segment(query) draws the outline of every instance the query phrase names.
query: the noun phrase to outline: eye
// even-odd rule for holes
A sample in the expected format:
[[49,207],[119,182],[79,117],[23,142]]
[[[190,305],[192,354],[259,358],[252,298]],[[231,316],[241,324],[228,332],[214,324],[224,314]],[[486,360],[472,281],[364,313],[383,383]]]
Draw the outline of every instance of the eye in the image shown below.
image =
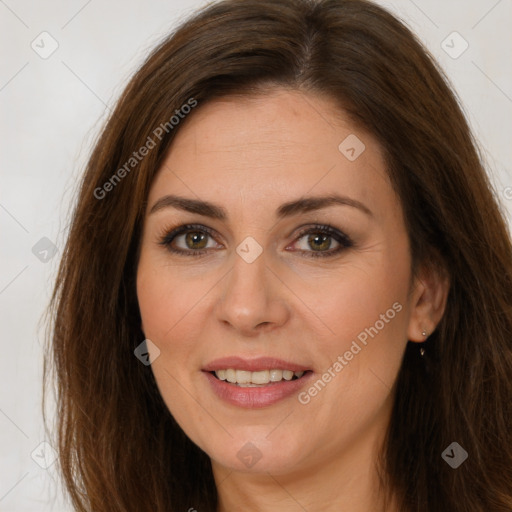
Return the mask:
[[320,225],[311,227],[300,232],[298,237],[294,243],[295,249],[300,251],[311,257],[327,257],[335,255],[348,248],[353,246],[353,243],[349,237],[340,231],[330,226],[324,225]]
[[[291,246],[293,251],[298,251],[309,257],[327,257],[336,255],[345,249],[353,246],[353,243],[349,237],[340,231],[328,225],[316,225],[301,231],[293,244],[285,248],[289,250]],[[161,236],[159,243],[172,253],[187,256],[201,256],[212,250],[224,247],[215,241],[213,230],[203,225],[183,225],[167,231]]]
[[214,241],[212,231],[205,226],[199,225],[183,225],[169,231],[162,237],[159,243],[164,246],[171,252],[188,256],[196,256],[204,254],[210,249],[218,248],[219,244]]

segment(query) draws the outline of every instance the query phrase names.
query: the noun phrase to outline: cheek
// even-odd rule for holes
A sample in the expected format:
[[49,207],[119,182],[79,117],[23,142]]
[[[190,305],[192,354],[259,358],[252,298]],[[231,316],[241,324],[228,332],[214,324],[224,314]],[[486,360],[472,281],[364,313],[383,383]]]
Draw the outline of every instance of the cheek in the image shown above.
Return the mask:
[[301,286],[295,289],[322,322],[328,335],[324,339],[327,351],[331,356],[344,349],[349,350],[351,341],[359,338],[364,344],[365,338],[372,339],[373,334],[387,344],[403,345],[403,334],[406,330],[407,320],[406,315],[410,275],[410,263],[408,257],[407,239],[399,240],[390,248],[383,246],[371,253],[359,254],[348,260],[335,272],[320,276],[312,284],[311,279],[305,280],[301,279]]
[[142,253],[137,273],[137,296],[145,335],[156,343],[160,343],[163,349],[168,348],[169,342],[176,338],[176,333],[183,331],[183,326],[187,326],[187,332],[191,334],[190,328],[199,327],[197,316],[194,322],[189,321],[204,305],[209,287],[207,280],[185,277],[182,272],[175,271],[159,258]]
[[196,417],[198,413],[196,405],[187,392],[190,388],[190,369],[197,367],[198,342],[202,328],[201,322],[204,316],[200,314],[201,307],[205,305],[204,299],[207,287],[204,281],[179,278],[178,272],[172,272],[160,263],[142,255],[137,274],[137,295],[145,336],[157,346],[160,352],[158,357],[150,365],[161,395],[168,408],[178,423],[190,433],[194,428],[189,419]]
[[349,262],[337,274],[320,281],[316,287],[308,287],[306,301],[328,329],[329,335],[316,338],[316,353],[321,355],[321,370],[327,383],[324,387],[321,383],[303,398],[305,402],[311,397],[311,405],[318,419],[323,418],[322,403],[339,404],[338,413],[333,410],[328,414],[346,420],[344,412],[351,411],[355,416],[350,420],[357,423],[356,416],[363,421],[361,405],[369,418],[378,410],[387,398],[398,372],[407,340],[406,334],[408,322],[407,294],[409,289],[410,271],[406,240],[397,240],[391,249],[382,248],[374,253],[372,258],[367,257],[363,266],[360,259]]

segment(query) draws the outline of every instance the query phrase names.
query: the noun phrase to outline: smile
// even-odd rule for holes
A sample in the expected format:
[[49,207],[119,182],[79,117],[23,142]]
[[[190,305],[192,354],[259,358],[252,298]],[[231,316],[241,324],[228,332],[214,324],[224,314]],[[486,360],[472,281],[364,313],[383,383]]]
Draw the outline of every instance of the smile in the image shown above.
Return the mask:
[[208,381],[210,389],[218,399],[226,403],[243,408],[258,408],[267,407],[298,393],[312,379],[313,371],[304,365],[288,362],[281,359],[271,358],[244,359],[237,357],[229,357],[213,361],[204,367],[202,371]]
[[228,369],[223,369],[212,372],[219,380],[228,382],[243,387],[253,387],[266,385],[284,380],[289,381],[301,378],[305,372],[301,371],[294,372],[291,370],[285,370],[277,369],[257,371],[254,372],[242,370]]

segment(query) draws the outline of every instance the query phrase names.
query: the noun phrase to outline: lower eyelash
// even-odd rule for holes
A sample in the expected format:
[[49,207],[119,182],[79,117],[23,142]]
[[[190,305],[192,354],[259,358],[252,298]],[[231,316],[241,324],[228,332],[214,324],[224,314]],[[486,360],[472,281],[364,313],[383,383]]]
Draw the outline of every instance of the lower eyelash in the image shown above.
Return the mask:
[[[307,257],[327,257],[336,255],[342,251],[353,246],[353,242],[347,235],[328,225],[319,225],[308,228],[299,233],[295,240],[298,240],[304,236],[310,234],[319,234],[328,235],[341,245],[333,251],[310,251],[298,250]],[[176,249],[171,246],[172,241],[178,236],[186,233],[190,231],[196,231],[205,233],[213,238],[213,232],[205,226],[195,225],[184,225],[170,230],[166,230],[160,238],[159,244],[163,246],[172,253],[184,256],[201,256],[208,253],[209,249],[195,250],[188,250]]]
[[175,249],[169,246],[168,250],[173,253],[180,255],[189,256],[195,257],[200,256],[207,254],[208,251],[202,250],[190,250],[188,251]]

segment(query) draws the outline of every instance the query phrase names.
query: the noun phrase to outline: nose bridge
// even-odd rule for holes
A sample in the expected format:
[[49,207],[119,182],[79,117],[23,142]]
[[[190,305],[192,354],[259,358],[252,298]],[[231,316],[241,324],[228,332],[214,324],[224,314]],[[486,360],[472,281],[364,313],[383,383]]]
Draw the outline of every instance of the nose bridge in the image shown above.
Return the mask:
[[229,324],[234,328],[249,334],[262,324],[275,326],[284,324],[288,315],[287,306],[284,302],[284,298],[271,271],[267,268],[268,260],[267,255],[261,250],[257,255],[250,241],[240,243],[235,256],[232,269],[224,282],[224,286],[217,309],[217,316],[219,321]]

